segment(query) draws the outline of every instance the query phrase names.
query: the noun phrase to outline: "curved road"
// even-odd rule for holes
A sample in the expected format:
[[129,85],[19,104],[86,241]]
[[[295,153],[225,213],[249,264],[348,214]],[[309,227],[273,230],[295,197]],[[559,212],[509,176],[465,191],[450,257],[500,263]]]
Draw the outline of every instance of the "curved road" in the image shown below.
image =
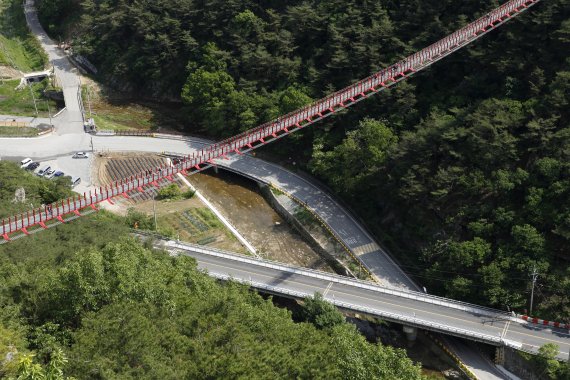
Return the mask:
[[65,55],[61,53],[57,46],[45,32],[38,19],[33,0],[26,0],[24,4],[24,10],[28,26],[33,34],[37,37],[48,56],[60,85],[63,89],[66,108],[58,118],[57,129],[58,134],[78,133],[83,132],[83,115],[81,102],[78,96],[80,84],[80,78],[76,75],[77,69],[73,67]]

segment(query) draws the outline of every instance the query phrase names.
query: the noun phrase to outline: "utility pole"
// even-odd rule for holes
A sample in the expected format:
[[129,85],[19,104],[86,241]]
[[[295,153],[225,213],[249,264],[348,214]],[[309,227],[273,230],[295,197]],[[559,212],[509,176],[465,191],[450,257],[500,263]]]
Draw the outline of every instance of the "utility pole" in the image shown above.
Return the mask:
[[155,232],[158,232],[157,227],[156,207],[156,205],[155,201],[156,195],[153,195],[153,210],[154,218]]
[[53,126],[52,120],[50,107],[49,104],[49,100],[50,99],[46,100],[48,111],[48,113],[50,121],[50,126]]
[[33,101],[35,109],[36,117],[38,117],[38,111],[35,97],[33,92],[31,83],[29,81],[28,84]]
[[538,275],[538,273],[536,267],[537,266],[533,266],[533,270],[531,274],[532,278],[531,296],[530,303],[530,307],[529,316],[532,316],[533,302],[534,293],[534,289]]

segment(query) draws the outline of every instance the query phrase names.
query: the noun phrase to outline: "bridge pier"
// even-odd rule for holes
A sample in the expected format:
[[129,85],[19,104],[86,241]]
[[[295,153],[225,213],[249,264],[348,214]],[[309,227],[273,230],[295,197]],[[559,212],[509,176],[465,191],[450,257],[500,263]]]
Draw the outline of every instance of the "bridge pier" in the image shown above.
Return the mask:
[[495,364],[502,365],[504,366],[505,364],[505,346],[498,346],[496,347],[495,356]]
[[404,325],[403,327],[403,331],[406,335],[409,345],[411,345],[416,341],[417,335],[417,329],[416,327],[406,326]]

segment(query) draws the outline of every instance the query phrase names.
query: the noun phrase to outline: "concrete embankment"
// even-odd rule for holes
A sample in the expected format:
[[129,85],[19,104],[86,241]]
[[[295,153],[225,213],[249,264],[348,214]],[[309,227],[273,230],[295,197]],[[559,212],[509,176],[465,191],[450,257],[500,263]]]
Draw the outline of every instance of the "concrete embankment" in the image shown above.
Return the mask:
[[334,246],[334,243],[323,234],[311,229],[299,221],[295,216],[301,206],[285,195],[281,194],[275,194],[270,187],[262,183],[258,183],[262,194],[267,201],[276,211],[284,219],[306,240],[313,250],[319,254],[338,274],[354,277],[356,277],[348,267],[343,262],[339,256],[344,254],[339,248]]

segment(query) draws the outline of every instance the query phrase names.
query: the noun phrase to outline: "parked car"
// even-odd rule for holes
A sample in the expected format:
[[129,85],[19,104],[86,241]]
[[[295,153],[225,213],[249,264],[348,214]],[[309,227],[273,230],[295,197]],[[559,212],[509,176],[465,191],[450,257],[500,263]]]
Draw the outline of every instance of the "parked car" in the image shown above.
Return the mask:
[[49,179],[53,178],[56,172],[56,169],[49,169],[51,170],[47,171],[46,172],[44,175],[47,179]]
[[48,167],[41,168],[37,173],[38,176],[44,176],[51,168],[50,166],[46,166]]
[[32,171],[36,169],[40,166],[40,163],[38,162],[33,162],[31,163],[24,168],[27,170],[28,170]]
[[72,187],[74,187],[81,183],[81,178],[77,177],[72,177],[71,180]]
[[74,158],[78,158],[76,159],[83,158],[88,158],[89,156],[87,152],[77,152],[71,157]]
[[64,172],[60,171],[56,171],[53,176],[54,177],[60,177],[64,175]]
[[21,168],[25,168],[30,164],[33,162],[31,158],[27,158],[21,161]]

